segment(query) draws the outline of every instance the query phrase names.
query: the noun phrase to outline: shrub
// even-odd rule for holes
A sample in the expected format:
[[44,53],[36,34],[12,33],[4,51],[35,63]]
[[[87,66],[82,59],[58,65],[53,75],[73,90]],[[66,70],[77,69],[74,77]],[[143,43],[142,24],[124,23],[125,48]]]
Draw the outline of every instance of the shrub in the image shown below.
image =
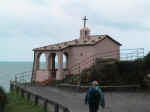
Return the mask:
[[8,101],[7,102],[7,97],[5,92],[4,91],[2,87],[0,87],[0,112],[3,112],[6,105]]
[[142,61],[139,59],[132,61],[121,61],[117,62],[119,73],[121,77],[121,81],[127,83],[140,83],[143,79],[145,74],[143,72],[143,61]]
[[113,59],[96,59],[95,63],[89,68],[82,71],[81,76],[82,81],[83,83],[85,79],[87,81],[85,82],[90,82],[94,80],[97,80],[101,82],[108,80],[106,81],[111,81],[111,82],[115,80],[119,80],[115,77],[118,77],[116,76],[118,73],[117,66],[113,66],[116,64],[113,64],[117,61]]
[[150,51],[147,55],[147,56],[144,57],[144,67],[146,74],[150,74],[150,68],[149,70],[150,64]]
[[144,71],[144,63],[143,59],[138,59],[131,61],[120,61],[113,59],[96,59],[95,63],[89,68],[82,71],[81,76],[82,82],[86,81],[87,82],[94,81],[92,80],[97,80],[101,82],[105,82],[103,84],[106,82],[113,83],[118,83],[134,84],[136,83],[141,84],[141,83],[143,80],[145,75],[146,75]]
[[142,85],[144,78],[147,74],[150,74],[150,68],[149,70],[150,64],[150,53],[149,53],[143,58],[139,58],[135,60],[125,61],[120,61],[113,59],[96,59],[95,63],[90,67],[85,69],[81,72],[81,83],[90,82],[94,80],[97,80],[101,82],[105,82],[103,84],[106,82],[116,83],[116,82],[128,84],[137,84],[137,83]]

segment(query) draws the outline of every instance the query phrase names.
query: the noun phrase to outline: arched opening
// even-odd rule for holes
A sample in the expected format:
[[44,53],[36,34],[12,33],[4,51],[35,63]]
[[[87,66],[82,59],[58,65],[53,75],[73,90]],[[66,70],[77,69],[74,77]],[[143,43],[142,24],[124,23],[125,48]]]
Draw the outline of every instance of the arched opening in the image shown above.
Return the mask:
[[67,58],[65,54],[63,54],[63,69],[66,69],[67,68],[66,59],[67,61],[66,57]]
[[46,57],[44,53],[41,53],[39,59],[39,69],[41,70],[45,70],[46,68]]
[[55,69],[58,70],[58,57],[59,56],[55,55]]
[[63,55],[63,69],[66,70],[68,66],[68,55],[69,54],[65,53]]
[[50,64],[49,68],[53,77],[57,76],[56,75],[56,71],[58,70],[58,55],[57,57],[56,53],[51,53],[49,56],[49,64]]

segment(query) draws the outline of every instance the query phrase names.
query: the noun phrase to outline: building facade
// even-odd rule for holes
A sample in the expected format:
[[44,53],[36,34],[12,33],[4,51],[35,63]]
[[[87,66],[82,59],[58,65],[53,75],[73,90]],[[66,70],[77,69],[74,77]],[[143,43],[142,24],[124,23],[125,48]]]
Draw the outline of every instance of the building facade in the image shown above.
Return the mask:
[[[121,44],[112,38],[108,35],[90,35],[90,29],[84,26],[80,31],[80,37],[81,38],[70,41],[60,43],[51,45],[45,46],[38,48],[33,49],[34,53],[34,59],[32,77],[32,81],[41,82],[48,80],[54,79],[57,80],[63,80],[66,76],[71,74],[75,75],[80,73],[80,72],[86,68],[91,66],[94,62],[96,58],[109,58],[120,59],[120,48]],[[43,70],[40,69],[40,62],[39,62],[41,54],[45,54],[46,62],[46,68]],[[64,55],[65,57],[65,64],[63,59]],[[58,60],[57,63],[56,63],[56,56]],[[57,64],[59,65],[57,65],[58,67],[56,69],[56,65]],[[65,65],[65,67],[64,68],[64,63]]]

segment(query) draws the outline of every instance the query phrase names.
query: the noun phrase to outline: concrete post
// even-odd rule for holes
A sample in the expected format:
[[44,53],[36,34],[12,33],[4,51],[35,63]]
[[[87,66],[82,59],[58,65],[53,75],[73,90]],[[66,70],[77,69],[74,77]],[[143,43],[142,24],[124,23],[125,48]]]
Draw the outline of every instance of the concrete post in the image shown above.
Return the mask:
[[62,80],[64,78],[63,73],[63,56],[62,52],[59,52],[57,53],[58,57],[58,70],[56,76],[56,80]]

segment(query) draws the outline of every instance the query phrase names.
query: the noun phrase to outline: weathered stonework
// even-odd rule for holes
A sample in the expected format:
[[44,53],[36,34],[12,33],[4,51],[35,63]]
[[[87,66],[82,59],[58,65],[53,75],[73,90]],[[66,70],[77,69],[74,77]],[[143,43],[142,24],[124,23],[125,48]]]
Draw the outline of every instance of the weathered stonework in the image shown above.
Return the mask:
[[[110,37],[111,36],[105,35],[90,35],[90,31],[89,28],[85,27],[80,30],[80,37],[81,38],[70,41],[42,47],[34,49],[33,50],[35,54],[34,58],[34,62],[32,78],[33,81],[37,81],[40,82],[54,78],[57,80],[62,80],[64,79],[66,75],[73,74],[78,74],[84,69],[92,65],[96,58],[109,58],[120,59],[120,48],[121,44]],[[45,54],[46,62],[46,66],[45,70],[40,70],[39,67],[39,60],[40,56],[43,52]],[[64,70],[63,65],[63,55],[67,56],[66,57],[66,67]],[[58,60],[58,69],[55,68],[55,58],[57,54]]]

